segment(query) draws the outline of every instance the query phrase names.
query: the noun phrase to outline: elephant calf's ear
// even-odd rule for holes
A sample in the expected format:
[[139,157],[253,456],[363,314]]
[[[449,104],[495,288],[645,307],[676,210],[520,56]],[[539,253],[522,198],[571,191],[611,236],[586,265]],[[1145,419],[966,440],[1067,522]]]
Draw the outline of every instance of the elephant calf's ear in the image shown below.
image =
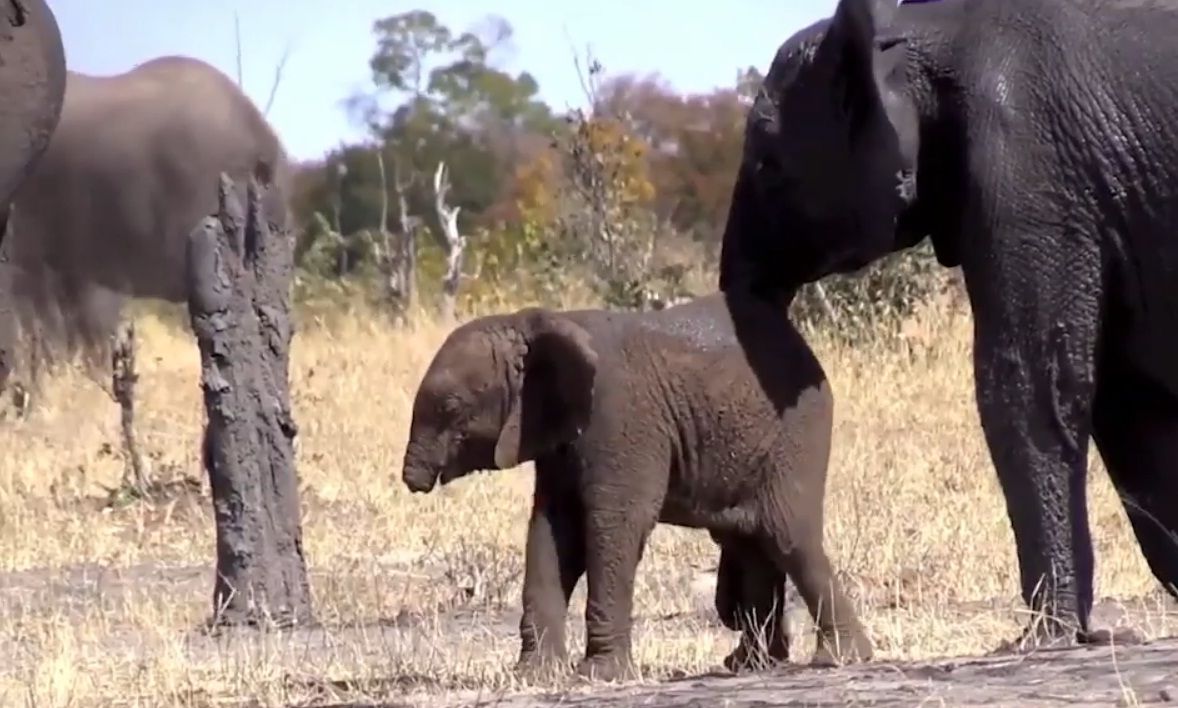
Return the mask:
[[551,311],[537,309],[521,313],[521,330],[528,344],[522,367],[522,380],[511,402],[495,448],[495,463],[498,468],[506,469],[532,459],[559,444],[575,439],[589,422],[598,357],[591,345],[589,334],[577,324]]

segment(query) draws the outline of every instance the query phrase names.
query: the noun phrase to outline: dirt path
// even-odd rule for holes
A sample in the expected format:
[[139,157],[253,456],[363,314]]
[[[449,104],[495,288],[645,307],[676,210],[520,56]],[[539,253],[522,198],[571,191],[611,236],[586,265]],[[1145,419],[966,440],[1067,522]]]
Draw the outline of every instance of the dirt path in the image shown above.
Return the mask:
[[484,704],[512,708],[538,705],[679,707],[796,706],[910,706],[919,705],[1048,707],[1059,706],[1178,705],[1178,639],[1166,639],[1135,647],[1092,647],[1040,651],[1031,655],[973,658],[913,663],[884,663],[829,670],[792,668],[761,675],[696,677],[650,685],[638,685],[531,696],[466,696],[458,705]]
[[[99,624],[91,631],[77,633],[73,661],[102,659],[96,668],[137,666],[160,654],[172,654],[191,666],[218,667],[223,672],[261,671],[299,689],[300,706],[374,705],[334,702],[366,695],[397,702],[385,705],[469,706],[496,705],[511,708],[538,705],[604,706],[756,706],[913,705],[1094,706],[1178,704],[1178,637],[1136,646],[1046,650],[1030,654],[908,662],[883,662],[831,670],[796,667],[751,676],[705,675],[661,682],[587,686],[570,679],[565,686],[531,688],[522,693],[471,690],[471,676],[438,677],[404,662],[422,650],[454,654],[493,642],[510,648],[505,663],[515,649],[519,610],[455,611],[420,617],[410,615],[332,623],[276,634],[234,629],[213,637],[190,626],[151,632],[139,618],[139,606],[153,598],[203,609],[209,594],[209,570],[204,567],[171,567],[149,564],[118,568],[84,565],[0,574],[0,629],[0,679],[36,672],[46,661],[43,635],[28,635],[27,628]],[[1109,627],[1123,623],[1159,627],[1156,617],[1113,601],[1101,601],[1093,610],[1094,621]],[[640,617],[635,628],[638,634],[706,626],[706,617]],[[424,582],[391,566],[378,571],[382,584]],[[968,614],[995,613],[1002,602],[959,609]],[[1156,611],[1173,617],[1172,602]],[[218,698],[209,705],[234,705]]]

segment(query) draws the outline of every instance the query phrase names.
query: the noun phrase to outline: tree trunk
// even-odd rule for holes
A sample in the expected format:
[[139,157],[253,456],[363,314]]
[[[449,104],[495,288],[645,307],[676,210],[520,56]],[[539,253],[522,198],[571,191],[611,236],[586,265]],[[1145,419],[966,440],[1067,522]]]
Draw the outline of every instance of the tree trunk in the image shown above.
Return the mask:
[[148,493],[148,479],[143,459],[138,447],[134,421],[135,407],[135,386],[138,381],[136,366],[136,341],[133,321],[128,321],[119,325],[114,337],[111,348],[112,396],[120,408],[120,415],[123,449],[126,459],[123,484],[135,490],[142,497]]
[[439,241],[445,253],[447,267],[442,279],[442,297],[440,305],[440,314],[443,320],[454,320],[456,312],[456,298],[462,275],[463,254],[468,241],[459,230],[457,219],[461,206],[449,207],[446,202],[450,187],[445,162],[439,162],[434,177],[434,191],[435,209],[441,232]]
[[0,210],[0,392],[5,391],[16,364],[16,354],[19,336],[15,295],[13,266],[9,262],[9,253],[12,241],[10,211],[6,206]]
[[462,274],[463,252],[462,246],[458,245],[449,250],[446,255],[447,267],[442,282],[441,318],[445,321],[453,321],[456,316],[456,301]]
[[201,354],[202,386],[207,417],[202,458],[211,483],[216,527],[216,571],[213,623],[286,627],[311,621],[312,609],[302,544],[300,512],[293,443],[297,430],[290,411],[288,369],[291,332],[289,297],[293,257],[292,239],[283,231],[272,234],[263,202],[267,193],[252,180],[247,189],[245,214],[241,208],[240,189],[222,174],[218,216],[208,218],[190,235],[188,257],[189,313]]

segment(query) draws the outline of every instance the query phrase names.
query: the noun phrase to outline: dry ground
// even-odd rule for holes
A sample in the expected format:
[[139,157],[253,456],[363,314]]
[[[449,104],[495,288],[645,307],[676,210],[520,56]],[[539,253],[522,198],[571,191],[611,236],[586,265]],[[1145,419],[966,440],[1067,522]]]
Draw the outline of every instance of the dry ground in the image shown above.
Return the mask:
[[[155,317],[141,317],[141,437],[156,476],[175,481],[172,494],[158,503],[107,504],[105,488],[117,486],[122,471],[116,408],[100,387],[74,370],[49,381],[40,404],[27,419],[0,423],[0,705],[240,705],[471,702],[518,690],[535,697],[555,687],[518,687],[507,672],[517,649],[515,630],[531,472],[527,469],[473,476],[427,496],[410,496],[397,478],[412,396],[421,372],[447,329],[436,324],[395,332],[355,316],[330,323],[302,322],[295,343],[292,371],[306,546],[320,628],[293,636],[242,639],[206,637],[197,629],[210,610],[212,526],[196,449],[202,423],[195,344],[184,333]],[[1021,623],[1012,535],[974,412],[967,315],[934,309],[910,323],[905,344],[854,351],[813,340],[837,393],[837,419],[827,514],[829,551],[846,576],[884,661],[982,654],[1016,633]],[[713,671],[736,638],[711,619],[709,576],[717,555],[705,532],[659,527],[641,568],[637,594],[636,655],[647,680]],[[1175,616],[1150,576],[1103,470],[1093,461],[1090,510],[1098,556],[1097,591],[1151,636],[1175,635]],[[579,642],[583,584],[570,615],[572,637]],[[911,704],[939,693],[918,683]],[[1097,652],[1084,661],[1097,666],[1108,658]]]

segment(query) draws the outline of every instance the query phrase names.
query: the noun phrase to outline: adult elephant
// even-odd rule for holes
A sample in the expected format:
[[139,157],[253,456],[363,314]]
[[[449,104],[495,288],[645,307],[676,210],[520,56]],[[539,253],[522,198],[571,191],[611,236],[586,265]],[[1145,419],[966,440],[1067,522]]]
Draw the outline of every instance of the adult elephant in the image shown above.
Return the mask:
[[260,111],[227,76],[200,60],[172,55],[150,60],[116,76],[92,76],[69,71],[60,122],[46,152],[15,195],[13,259],[32,273],[44,265],[58,274],[61,299],[76,303],[91,283],[131,296],[181,302],[187,299],[185,267],[188,235],[201,219],[217,209],[218,174],[225,172],[241,185],[251,176],[271,186],[268,213],[272,222],[286,225],[289,170],[284,148]]
[[1093,566],[1085,487],[1089,438],[1097,445],[1153,574],[1174,594],[1178,573],[1178,125],[1178,1],[1038,0],[929,0],[905,3],[840,0],[833,16],[799,32],[781,45],[747,118],[745,150],[723,239],[721,288],[744,282],[775,298],[831,273],[848,272],[930,236],[940,263],[962,268],[975,321],[974,362],[977,406],[1017,544],[1023,599],[1047,618],[1023,631],[1022,646],[1076,639],[1090,643],[1133,638],[1090,626]]
[[54,16],[43,0],[0,0],[0,235],[4,234],[11,197],[45,149],[59,121],[65,87],[65,58],[59,29]]

